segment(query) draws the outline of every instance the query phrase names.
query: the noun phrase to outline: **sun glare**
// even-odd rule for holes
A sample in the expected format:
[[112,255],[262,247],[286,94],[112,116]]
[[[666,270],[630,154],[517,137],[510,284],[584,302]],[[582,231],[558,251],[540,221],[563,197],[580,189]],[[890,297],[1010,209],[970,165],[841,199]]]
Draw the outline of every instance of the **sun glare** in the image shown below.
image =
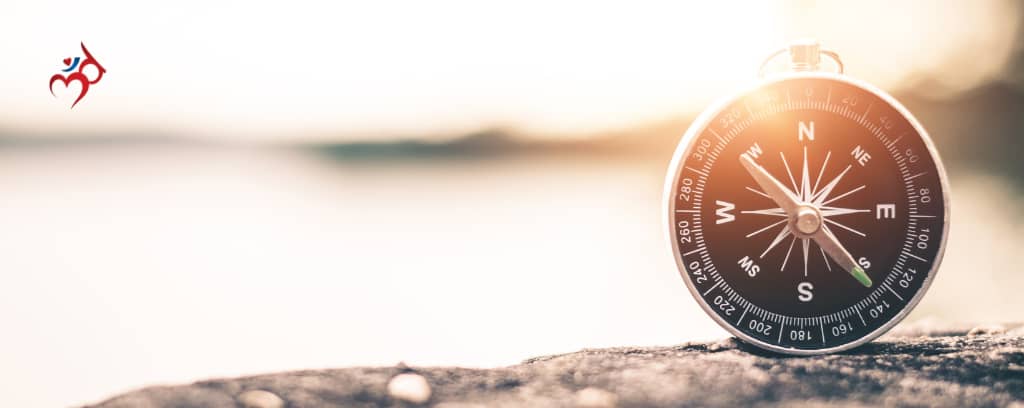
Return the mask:
[[[13,40],[0,44],[0,53],[7,62],[0,83],[0,126],[35,133],[99,131],[157,131],[196,138],[281,141],[413,137],[443,137],[489,127],[514,128],[530,134],[564,137],[633,126],[694,113],[714,98],[754,78],[762,58],[795,37],[813,36],[845,56],[851,73],[886,88],[907,87],[926,80],[935,83],[927,91],[939,94],[965,89],[998,75],[1012,50],[1018,4],[999,0],[966,3],[954,11],[926,2],[817,3],[813,2],[672,2],[652,7],[584,2],[529,2],[503,6],[464,1],[420,3],[254,3],[241,7],[231,3],[179,2],[159,9],[119,0],[102,4],[30,2],[12,4],[0,32],[6,38],[34,38],[32,48]],[[45,82],[66,55],[78,49],[78,41],[85,41],[110,72],[72,115],[54,115],[69,109],[46,92]],[[98,10],[118,9],[117,19]]]

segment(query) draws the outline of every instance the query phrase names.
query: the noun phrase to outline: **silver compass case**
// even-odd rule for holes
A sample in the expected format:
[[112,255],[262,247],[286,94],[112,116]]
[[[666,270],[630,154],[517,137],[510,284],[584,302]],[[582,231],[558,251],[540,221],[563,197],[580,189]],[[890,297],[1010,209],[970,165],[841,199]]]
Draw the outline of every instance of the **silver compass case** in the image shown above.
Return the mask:
[[[814,41],[800,41],[771,55],[762,66],[761,80],[713,104],[693,122],[678,145],[666,177],[664,213],[671,251],[687,288],[705,312],[721,326],[745,342],[770,351],[796,355],[817,355],[847,350],[878,338],[906,317],[923,296],[934,279],[942,259],[949,230],[949,186],[944,167],[926,130],[903,105],[881,89],[843,74],[844,67],[837,54],[823,49]],[[743,160],[784,184],[794,202],[816,210],[821,232],[811,233],[796,224],[797,218],[766,194],[743,168]],[[764,68],[770,60],[789,53],[791,70],[764,78]],[[849,202],[848,208],[822,204],[837,185],[854,191],[834,202]],[[804,166],[800,184],[785,157],[786,152],[797,163],[802,146]],[[799,241],[803,249],[803,276],[790,260]],[[832,237],[846,256],[839,256],[825,243],[815,245],[823,234]],[[821,56],[833,59],[837,72],[821,72]],[[821,180],[836,177],[829,192],[817,191]],[[743,232],[782,222],[781,226],[750,235]],[[814,252],[815,269],[808,266],[812,247],[820,247],[820,255]],[[870,279],[851,278],[857,271],[870,275]],[[810,301],[800,289],[815,288]],[[812,172],[819,173],[813,189],[809,187]],[[819,164],[824,155],[824,163],[808,172],[808,163]]]

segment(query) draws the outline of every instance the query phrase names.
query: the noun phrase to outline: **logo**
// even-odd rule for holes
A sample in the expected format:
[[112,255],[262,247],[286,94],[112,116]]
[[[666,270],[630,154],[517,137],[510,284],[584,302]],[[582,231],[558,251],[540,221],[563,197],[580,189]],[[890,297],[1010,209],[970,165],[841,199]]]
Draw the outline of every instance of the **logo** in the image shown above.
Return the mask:
[[[71,106],[72,108],[85,97],[91,85],[97,84],[102,78],[106,70],[92,55],[87,49],[83,42],[81,46],[84,57],[65,58],[63,61],[65,67],[60,71],[64,73],[71,73],[66,76],[59,73],[52,76],[49,82],[49,88],[52,95],[56,96],[53,90],[54,83],[60,81],[67,87],[73,82],[78,82],[81,86],[81,91]],[[91,80],[85,75],[84,68],[91,65],[96,68],[98,73],[95,79]]]

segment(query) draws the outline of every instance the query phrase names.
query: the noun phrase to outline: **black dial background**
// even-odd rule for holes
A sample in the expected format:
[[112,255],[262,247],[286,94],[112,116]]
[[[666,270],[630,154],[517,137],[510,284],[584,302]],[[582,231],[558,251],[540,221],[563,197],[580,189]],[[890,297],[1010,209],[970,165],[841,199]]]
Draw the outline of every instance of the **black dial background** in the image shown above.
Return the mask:
[[[944,194],[941,176],[927,145],[908,119],[884,99],[848,82],[824,77],[788,79],[771,83],[744,95],[719,110],[695,136],[671,175],[674,179],[670,208],[674,245],[683,266],[684,279],[688,279],[708,311],[717,315],[721,322],[756,340],[779,348],[813,350],[836,348],[859,340],[895,318],[912,303],[932,269],[944,237]],[[793,189],[793,183],[779,153],[783,154],[798,187],[801,183],[805,148],[810,184],[819,190],[850,166],[828,197],[834,197],[864,185],[863,188],[828,205],[870,211],[826,217],[863,233],[863,237],[833,224],[826,224],[856,260],[864,257],[871,265],[866,269],[874,284],[870,288],[862,286],[811,241],[805,277],[801,240],[789,236],[761,257],[784,225],[748,235],[785,218],[768,215],[745,214],[741,211],[777,208],[777,203],[746,188],[761,189],[739,162],[739,155],[756,144],[762,149],[756,161],[781,182]],[[735,204],[734,221],[719,223],[719,201]],[[802,281],[813,285],[813,299],[808,302],[799,301],[797,287]],[[877,218],[876,204],[895,204],[895,218]],[[814,140],[798,138],[800,122],[814,122]],[[871,156],[865,165],[858,164],[852,152],[857,145]],[[739,263],[745,256],[761,268],[753,277]],[[818,179],[826,154],[829,162]]]

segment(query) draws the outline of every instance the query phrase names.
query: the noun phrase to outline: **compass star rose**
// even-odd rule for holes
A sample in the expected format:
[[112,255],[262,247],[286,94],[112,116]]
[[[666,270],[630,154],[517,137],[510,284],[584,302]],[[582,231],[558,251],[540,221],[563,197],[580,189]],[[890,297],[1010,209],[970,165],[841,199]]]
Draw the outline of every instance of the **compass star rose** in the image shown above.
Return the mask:
[[762,259],[789,236],[789,245],[780,270],[784,270],[797,239],[801,241],[805,277],[807,273],[812,241],[817,244],[828,270],[832,270],[829,256],[862,284],[871,287],[871,280],[835,236],[829,225],[841,228],[862,237],[867,235],[834,219],[843,215],[871,212],[870,210],[839,207],[830,204],[864,189],[865,184],[833,197],[832,192],[853,165],[848,165],[835,177],[819,189],[832,152],[828,151],[812,186],[806,145],[803,150],[803,160],[799,185],[783,152],[779,154],[793,188],[789,189],[747,155],[742,155],[740,160],[764,191],[747,186],[747,190],[771,199],[780,205],[774,208],[740,211],[743,213],[784,218],[745,236],[749,238],[779,227],[776,237],[760,255]]

